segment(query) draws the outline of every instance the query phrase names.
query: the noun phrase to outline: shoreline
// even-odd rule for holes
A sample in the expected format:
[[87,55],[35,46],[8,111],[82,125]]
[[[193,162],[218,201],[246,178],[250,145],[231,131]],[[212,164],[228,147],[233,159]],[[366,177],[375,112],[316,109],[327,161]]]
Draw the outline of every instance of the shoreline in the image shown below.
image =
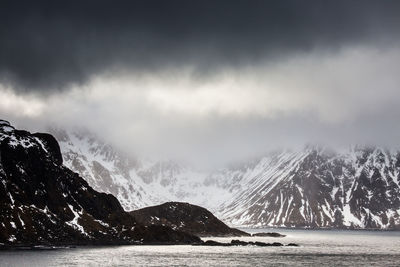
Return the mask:
[[373,232],[371,231],[382,232],[400,232],[400,229],[390,229],[370,228],[365,229],[361,228],[326,228],[322,227],[320,228],[300,227],[274,227],[268,226],[252,227],[232,226],[229,227],[233,227],[239,229],[243,231],[250,230],[259,230],[263,229],[276,230],[303,230],[324,231],[368,231]]

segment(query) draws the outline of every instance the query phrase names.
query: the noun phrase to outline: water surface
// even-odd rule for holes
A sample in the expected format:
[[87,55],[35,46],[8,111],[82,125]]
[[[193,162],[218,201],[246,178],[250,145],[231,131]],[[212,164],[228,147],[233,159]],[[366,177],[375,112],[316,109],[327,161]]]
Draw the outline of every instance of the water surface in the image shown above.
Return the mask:
[[[277,242],[288,243],[298,243],[300,247],[214,247],[179,245],[175,246],[130,246],[108,247],[90,247],[54,250],[50,251],[0,251],[0,266],[145,266],[256,266],[316,266],[320,265],[331,266],[400,266],[400,232],[366,231],[299,230],[280,230],[263,229],[245,230],[250,232],[275,231],[288,235],[282,238],[262,237],[251,237],[235,238],[247,241]],[[230,242],[231,238],[204,238],[204,240],[211,239],[223,242]]]

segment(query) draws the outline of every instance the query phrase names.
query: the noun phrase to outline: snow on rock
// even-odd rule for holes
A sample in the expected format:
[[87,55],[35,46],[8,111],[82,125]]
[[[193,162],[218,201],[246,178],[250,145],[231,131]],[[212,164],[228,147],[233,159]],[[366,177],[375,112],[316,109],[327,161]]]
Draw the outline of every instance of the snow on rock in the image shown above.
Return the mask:
[[[75,210],[72,205],[68,204],[69,209],[71,210],[74,215],[74,218],[69,222],[66,223],[68,224],[79,230],[81,233],[87,236],[89,236],[88,235],[82,226],[78,223],[78,219],[80,218],[80,214],[76,211]],[[81,214],[83,213],[81,212],[80,212]]]

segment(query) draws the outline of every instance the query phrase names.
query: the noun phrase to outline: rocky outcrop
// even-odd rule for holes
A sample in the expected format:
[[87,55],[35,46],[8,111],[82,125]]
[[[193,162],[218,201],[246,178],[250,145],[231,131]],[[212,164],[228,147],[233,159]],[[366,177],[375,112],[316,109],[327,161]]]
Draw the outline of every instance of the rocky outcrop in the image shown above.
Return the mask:
[[[233,240],[232,239],[230,243],[225,243],[212,240],[208,240],[201,244],[197,244],[197,245],[206,246],[251,246],[270,247],[280,247],[285,245],[279,242],[268,243],[257,241],[253,242],[253,241],[248,242],[240,240]],[[294,243],[290,243],[285,246],[298,246],[300,245]]]
[[252,236],[255,237],[283,237],[287,236],[276,232],[261,232],[259,233],[253,233]]
[[187,233],[176,231],[166,226],[140,224],[128,213],[124,210],[116,198],[110,194],[100,193],[91,188],[87,182],[78,175],[62,165],[62,156],[57,142],[51,135],[42,133],[32,134],[26,131],[17,130],[7,122],[0,120],[0,247],[40,245],[71,245],[104,244],[186,244],[201,242],[199,238]]
[[231,228],[215,217],[211,212],[204,208],[187,203],[177,202],[168,202],[161,205],[149,207],[133,211],[130,214],[134,217],[137,222],[147,225],[165,225],[170,227],[175,230],[183,231],[192,234],[200,236],[250,236],[249,234],[234,228]]

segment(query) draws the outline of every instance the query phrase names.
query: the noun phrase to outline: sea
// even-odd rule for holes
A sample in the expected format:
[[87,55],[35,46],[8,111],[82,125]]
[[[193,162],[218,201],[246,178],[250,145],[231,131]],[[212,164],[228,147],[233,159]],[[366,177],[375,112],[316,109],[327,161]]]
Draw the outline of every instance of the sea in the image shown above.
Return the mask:
[[284,244],[297,243],[300,247],[259,247],[253,246],[215,247],[183,245],[132,246],[88,247],[63,248],[51,250],[0,251],[0,266],[400,266],[400,231],[328,230],[262,229],[241,229],[250,232],[279,232],[287,237],[259,237],[219,238],[207,237],[202,240],[215,240],[221,242],[228,242],[232,239],[238,239],[246,241],[279,242]]

